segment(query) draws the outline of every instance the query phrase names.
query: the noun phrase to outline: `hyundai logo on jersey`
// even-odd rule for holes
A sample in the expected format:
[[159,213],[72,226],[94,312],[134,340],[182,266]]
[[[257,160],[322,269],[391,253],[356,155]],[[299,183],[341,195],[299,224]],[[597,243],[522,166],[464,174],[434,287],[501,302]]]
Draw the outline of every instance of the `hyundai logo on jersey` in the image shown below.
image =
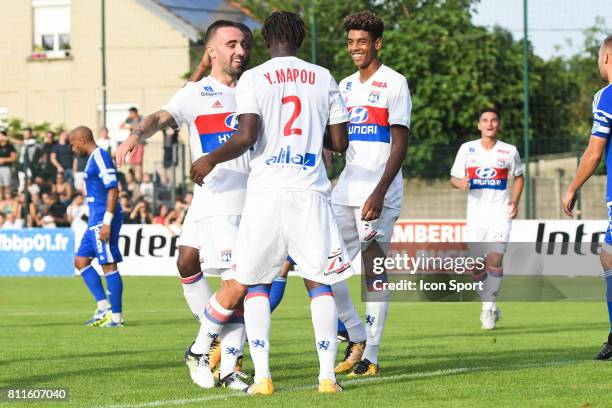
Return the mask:
[[470,189],[484,189],[505,190],[507,186],[508,172],[508,168],[477,167],[468,167],[467,171],[469,179]]
[[237,128],[229,125],[234,125],[235,113],[224,112],[226,113],[220,113],[197,116],[194,122],[199,135],[203,153],[209,153],[215,150],[229,140]]
[[349,141],[379,142],[390,143],[390,128],[388,120],[388,109],[384,108],[368,106],[349,107],[350,115],[350,122],[348,127]]
[[368,111],[366,107],[356,107],[351,110],[350,115],[350,123],[364,123],[368,118]]
[[238,124],[237,115],[234,113],[230,113],[225,119],[225,123],[227,127],[232,129],[237,130],[238,126]]
[[480,167],[476,169],[476,173],[479,178],[486,179],[490,179],[494,178],[497,174],[497,171],[493,168],[484,167]]
[[287,146],[286,148],[281,148],[280,152],[277,155],[268,157],[265,162],[268,166],[276,165],[274,166],[283,165],[300,165],[305,170],[309,167],[314,167],[316,160],[316,156],[314,153],[310,153],[298,154],[292,155],[291,146]]

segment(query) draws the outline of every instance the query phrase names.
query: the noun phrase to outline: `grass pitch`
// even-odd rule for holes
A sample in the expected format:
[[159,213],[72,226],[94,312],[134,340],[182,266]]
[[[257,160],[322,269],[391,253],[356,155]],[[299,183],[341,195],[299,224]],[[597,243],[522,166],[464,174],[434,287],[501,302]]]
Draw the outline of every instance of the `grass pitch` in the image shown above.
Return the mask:
[[[318,366],[306,292],[300,279],[290,278],[284,300],[273,315],[271,341],[271,369],[277,393],[271,397],[253,397],[225,390],[201,390],[191,382],[181,355],[200,327],[190,315],[177,278],[124,278],[124,328],[110,329],[84,327],[94,308],[90,295],[79,278],[0,278],[0,387],[23,388],[67,387],[70,393],[69,402],[46,403],[42,402],[0,403],[5,406],[134,407],[176,406],[181,407],[264,407],[274,406],[361,407],[365,406],[456,407],[566,407],[589,408],[612,406],[610,372],[612,363],[591,361],[608,332],[605,303],[504,303],[500,305],[504,314],[496,331],[484,332],[480,328],[478,303],[395,303],[391,305],[380,354],[381,374],[376,378],[354,380],[338,377],[346,392],[336,395],[319,395],[316,390]],[[352,278],[350,283],[354,298],[358,300],[358,278]],[[252,375],[252,364],[246,355],[245,370]]]

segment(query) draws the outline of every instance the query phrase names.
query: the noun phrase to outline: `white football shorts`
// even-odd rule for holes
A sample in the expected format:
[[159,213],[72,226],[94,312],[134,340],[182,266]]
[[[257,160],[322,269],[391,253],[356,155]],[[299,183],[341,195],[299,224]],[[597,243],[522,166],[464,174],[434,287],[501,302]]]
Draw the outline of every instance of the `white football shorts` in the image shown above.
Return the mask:
[[296,273],[304,278],[323,284],[332,284],[345,279],[352,275],[353,271],[332,212],[329,197],[317,192],[300,190],[290,191],[268,190],[264,191],[248,191],[235,249],[235,279],[245,285],[266,284],[271,283],[278,275],[283,263],[289,255],[299,267]]
[[183,223],[182,230],[177,242],[177,246],[188,246],[199,250],[202,271],[206,273],[220,275],[224,280],[233,279],[234,272],[232,266],[234,262],[233,255],[241,217],[240,215],[222,215],[206,217],[196,220],[191,219],[188,212]]
[[339,226],[342,238],[346,246],[348,254],[352,260],[362,248],[366,250],[375,239],[386,255],[392,236],[394,226],[400,214],[400,210],[384,207],[379,218],[371,221],[365,221],[361,220],[361,215],[362,207],[333,204],[333,211]]
[[472,227],[468,224],[465,231],[465,241],[468,245],[468,249],[471,255],[479,256],[491,253],[499,253],[504,254],[506,251],[511,231],[511,220],[504,220],[487,227],[476,226]]

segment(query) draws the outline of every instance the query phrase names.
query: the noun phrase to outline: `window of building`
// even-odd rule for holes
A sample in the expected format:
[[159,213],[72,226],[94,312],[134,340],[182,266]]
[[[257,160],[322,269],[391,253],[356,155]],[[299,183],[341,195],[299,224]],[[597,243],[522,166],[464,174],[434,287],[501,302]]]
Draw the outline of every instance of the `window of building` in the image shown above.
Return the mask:
[[45,53],[49,57],[63,57],[68,56],[68,50],[70,50],[70,0],[32,0],[33,16],[33,48],[34,53]]
[[[125,129],[120,129],[120,125],[126,120],[129,114],[129,109],[132,107],[139,109],[139,105],[135,103],[130,103],[126,104],[107,104],[106,115],[106,125],[109,132],[109,136],[114,143],[120,143],[126,140],[130,132]],[[99,121],[100,125],[102,122],[102,108],[100,104],[98,107]]]

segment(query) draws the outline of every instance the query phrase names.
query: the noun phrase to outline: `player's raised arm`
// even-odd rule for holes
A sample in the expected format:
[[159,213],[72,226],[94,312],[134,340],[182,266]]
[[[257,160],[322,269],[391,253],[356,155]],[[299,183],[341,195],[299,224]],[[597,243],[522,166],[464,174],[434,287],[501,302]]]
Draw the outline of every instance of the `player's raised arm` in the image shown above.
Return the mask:
[[570,217],[573,217],[573,210],[577,197],[578,191],[596,170],[601,160],[608,139],[599,136],[593,135],[590,139],[586,149],[582,156],[579,166],[573,179],[569,186],[562,203],[564,213]]
[[132,131],[128,138],[118,147],[115,155],[117,166],[120,167],[124,162],[127,155],[132,154],[139,142],[144,140],[150,137],[160,130],[169,127],[178,128],[177,123],[172,114],[164,110],[160,110],[145,117]]

